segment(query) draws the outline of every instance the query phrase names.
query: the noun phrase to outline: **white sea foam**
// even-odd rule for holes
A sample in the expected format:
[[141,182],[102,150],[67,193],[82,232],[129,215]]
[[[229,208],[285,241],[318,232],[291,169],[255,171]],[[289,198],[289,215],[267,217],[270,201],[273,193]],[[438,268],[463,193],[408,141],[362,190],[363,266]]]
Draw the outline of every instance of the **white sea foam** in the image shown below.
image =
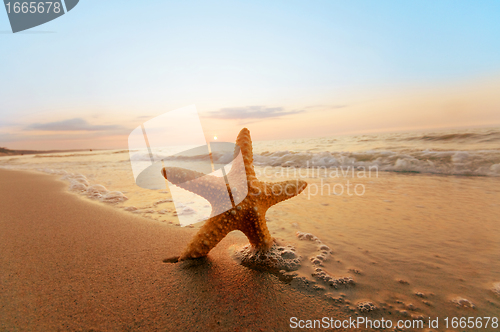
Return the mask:
[[69,188],[70,191],[83,192],[85,192],[87,190],[87,186],[79,182],[71,182],[71,184]]
[[285,151],[267,152],[254,155],[254,164],[263,167],[269,166],[276,167],[313,168],[367,169],[374,166],[380,171],[428,173],[450,175],[500,176],[500,150],[458,151],[407,150],[403,152],[398,152],[385,150],[381,151],[372,150],[355,152],[294,152],[286,150]]
[[46,173],[53,174],[61,174],[65,175],[60,180],[70,181],[70,185],[69,190],[72,191],[79,192],[86,195],[90,198],[97,199],[105,203],[118,203],[129,199],[122,192],[118,191],[108,191],[108,189],[102,185],[98,184],[91,185],[88,179],[83,175],[79,173],[70,173],[65,170],[61,170],[43,169],[42,171]]
[[111,191],[113,192],[108,192],[102,195],[99,200],[102,202],[109,203],[117,203],[122,202],[126,200],[128,200],[129,199],[125,196],[119,191]]
[[87,196],[91,198],[101,198],[102,196],[108,192],[108,190],[102,185],[97,184],[89,187],[88,186],[87,192]]
[[177,215],[189,215],[196,214],[196,210],[190,207],[186,206],[182,206],[182,204],[177,204],[181,206],[176,206]]

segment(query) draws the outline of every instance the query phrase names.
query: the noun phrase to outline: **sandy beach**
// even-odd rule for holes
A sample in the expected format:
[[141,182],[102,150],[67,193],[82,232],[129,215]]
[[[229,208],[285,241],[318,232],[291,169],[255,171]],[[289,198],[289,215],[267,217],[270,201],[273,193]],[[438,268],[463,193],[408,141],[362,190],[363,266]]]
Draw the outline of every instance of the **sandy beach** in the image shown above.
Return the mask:
[[177,264],[166,264],[161,261],[167,256],[178,255],[194,233],[194,229],[178,228],[142,218],[102,204],[87,201],[65,191],[66,185],[53,176],[27,172],[0,170],[0,331],[7,331],[279,331],[289,329],[289,319],[294,316],[302,319],[345,318],[346,314],[333,304],[323,298],[306,294],[281,281],[273,274],[255,271],[242,266],[231,258],[231,246],[247,244],[246,238],[238,233],[230,234],[210,254],[207,259]]

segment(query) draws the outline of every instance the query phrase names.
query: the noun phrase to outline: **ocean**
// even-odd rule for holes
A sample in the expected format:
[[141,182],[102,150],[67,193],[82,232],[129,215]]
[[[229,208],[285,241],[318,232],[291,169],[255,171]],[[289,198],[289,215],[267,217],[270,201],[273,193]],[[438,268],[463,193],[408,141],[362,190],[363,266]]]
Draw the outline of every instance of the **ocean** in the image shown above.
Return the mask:
[[[259,179],[271,182],[300,177],[310,184],[303,193],[270,209],[266,215],[270,232],[280,243],[293,245],[303,261],[290,286],[303,288],[319,296],[329,296],[334,303],[354,312],[365,305],[370,314],[403,319],[425,319],[438,316],[442,321],[438,330],[444,330],[444,317],[500,317],[500,128],[484,128],[327,137],[253,142],[254,164]],[[35,171],[54,174],[67,183],[69,191],[86,199],[96,200],[145,217],[145,222],[161,223],[168,227],[178,227],[180,218],[196,215],[198,219],[188,223],[187,227],[199,228],[203,222],[199,215],[208,216],[211,207],[187,192],[182,204],[174,204],[171,188],[145,189],[136,185],[131,161],[149,160],[150,156],[144,152],[123,150],[80,152],[0,157],[0,168]],[[231,154],[214,154],[214,162],[223,164],[231,160]],[[332,252],[315,262],[322,253],[320,244],[329,247]],[[154,151],[156,159],[166,158],[166,151]],[[353,281],[343,284],[330,281],[343,279]]]

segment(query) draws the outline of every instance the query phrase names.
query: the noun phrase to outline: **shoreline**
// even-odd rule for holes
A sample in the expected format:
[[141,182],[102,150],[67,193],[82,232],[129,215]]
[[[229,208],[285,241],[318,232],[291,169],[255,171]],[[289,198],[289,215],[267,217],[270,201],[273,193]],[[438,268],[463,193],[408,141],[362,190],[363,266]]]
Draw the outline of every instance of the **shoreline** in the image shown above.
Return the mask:
[[58,150],[13,150],[6,148],[0,147],[0,157],[9,156],[15,156],[32,155],[47,154],[68,153],[77,152],[100,151],[107,151],[107,149],[80,149]]
[[196,230],[169,226],[134,215],[106,205],[89,201],[67,192],[65,183],[50,175],[1,169],[0,174],[0,206],[2,217],[0,225],[0,283],[2,290],[0,294],[0,330],[31,330],[36,331],[59,330],[83,331],[146,330],[288,330],[290,317],[302,319],[320,319],[325,316],[346,320],[347,314],[323,298],[304,293],[279,280],[275,275],[246,268],[238,264],[231,256],[232,246],[243,246],[248,240],[241,236],[228,236],[204,259],[176,264],[166,264],[161,261],[182,251]]

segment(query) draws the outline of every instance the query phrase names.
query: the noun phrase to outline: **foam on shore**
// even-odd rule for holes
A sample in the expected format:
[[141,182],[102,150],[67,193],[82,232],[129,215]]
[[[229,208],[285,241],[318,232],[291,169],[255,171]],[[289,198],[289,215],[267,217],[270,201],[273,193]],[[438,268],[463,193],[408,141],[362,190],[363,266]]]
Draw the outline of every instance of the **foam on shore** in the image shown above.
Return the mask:
[[[113,204],[123,202],[129,199],[122,192],[118,191],[110,191],[102,185],[98,184],[91,185],[87,178],[84,175],[77,173],[76,174],[65,171],[64,171],[54,173],[56,174],[64,174],[61,180],[69,181],[70,185],[69,190],[72,191],[77,192],[88,197],[89,198],[98,200],[104,203],[108,203]],[[45,173],[54,174],[53,170],[44,170]]]
[[277,272],[278,271],[290,271],[297,270],[300,266],[302,257],[296,253],[296,249],[292,245],[282,246],[275,244],[268,250],[257,250],[249,244],[245,246],[236,252],[235,255],[242,265],[260,270],[265,270]]
[[[169,191],[163,190],[159,192],[145,190],[151,198],[150,200],[140,197],[143,195],[134,192],[130,198],[125,191],[115,190],[110,190],[104,184],[95,183],[96,178],[112,186],[116,189],[116,177],[106,179],[101,176],[97,177],[93,174],[86,176],[78,172],[72,172],[62,169],[38,168],[37,171],[48,174],[61,175],[60,180],[64,181],[69,184],[68,190],[83,197],[111,205],[131,213],[138,214],[147,219],[159,221],[176,226],[180,226],[176,218],[178,214],[190,214],[194,210],[191,206],[184,205],[178,210],[175,209],[172,198],[170,198]],[[130,190],[130,184],[125,183],[126,189]],[[132,205],[139,203],[138,207]],[[165,196],[165,193],[168,198],[160,198]]]

